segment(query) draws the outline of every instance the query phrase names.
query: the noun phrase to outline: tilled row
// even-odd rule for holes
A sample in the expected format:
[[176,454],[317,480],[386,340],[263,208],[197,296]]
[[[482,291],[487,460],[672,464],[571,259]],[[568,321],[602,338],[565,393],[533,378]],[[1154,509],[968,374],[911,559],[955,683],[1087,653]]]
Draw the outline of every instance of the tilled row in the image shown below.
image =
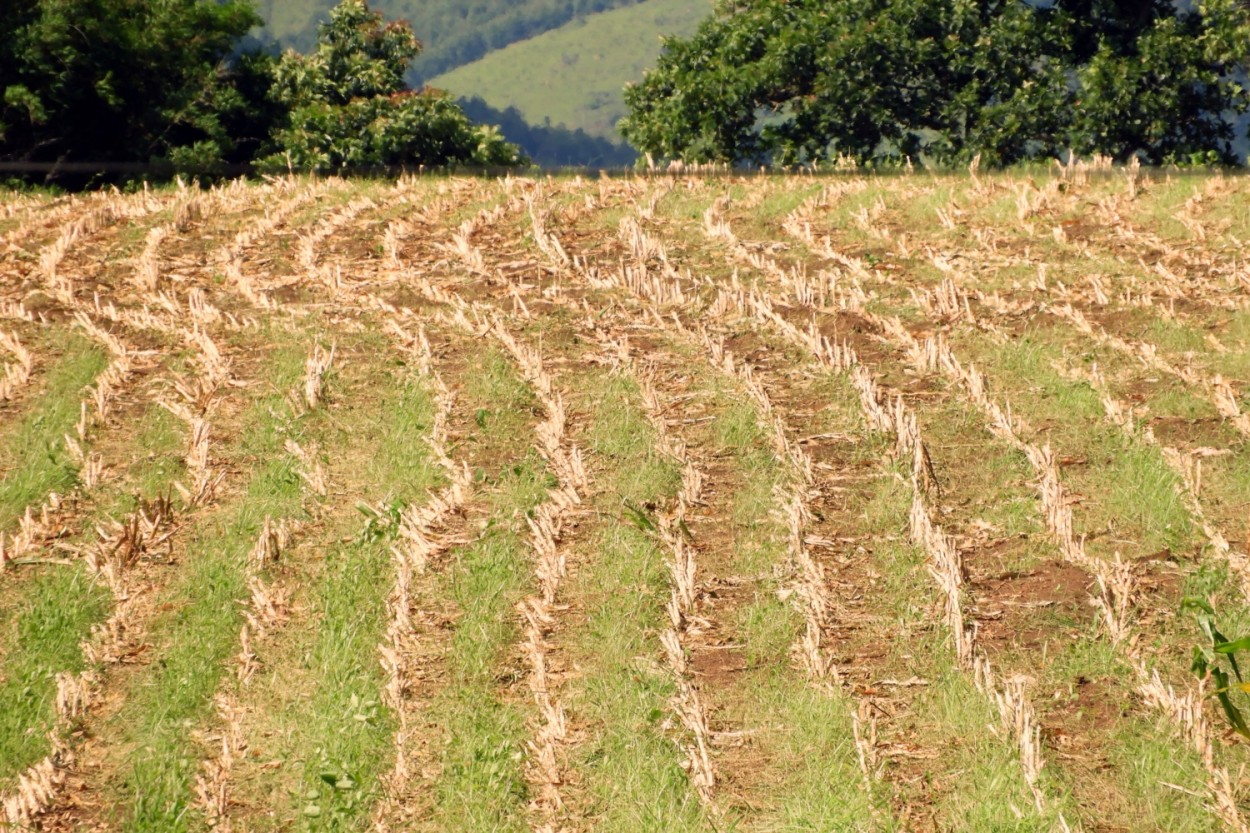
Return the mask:
[[[718,294],[718,307],[778,328],[796,344],[808,347],[815,358],[835,370],[848,373],[861,396],[866,419],[871,425],[896,437],[901,456],[912,461],[913,507],[911,527],[913,539],[929,553],[933,575],[945,596],[946,623],[954,637],[953,645],[959,664],[971,673],[976,684],[998,707],[1005,726],[1017,736],[1022,767],[1040,811],[1047,803],[1038,783],[1042,766],[1037,726],[1022,683],[1014,679],[1000,686],[986,656],[975,647],[975,631],[966,624],[960,596],[964,573],[956,546],[930,519],[925,493],[931,482],[931,464],[915,417],[898,398],[891,400],[881,393],[878,384],[851,349],[828,341],[811,330],[802,332],[777,312],[770,297],[761,292],[738,291]],[[705,219],[705,228],[732,238],[732,233],[710,213]],[[633,245],[636,253],[660,248],[661,243]],[[1057,818],[1062,829],[1067,827],[1061,813]]]
[[[98,527],[98,540],[78,550],[94,575],[110,589],[114,601],[112,614],[81,644],[88,669],[78,674],[57,671],[56,720],[50,733],[51,754],[18,778],[16,792],[4,799],[9,824],[27,825],[56,804],[66,783],[66,773],[75,765],[76,751],[68,741],[71,731],[82,723],[92,708],[102,702],[104,679],[98,669],[106,668],[127,654],[142,631],[142,610],[147,589],[144,579],[131,574],[144,554],[169,544],[177,529],[173,505],[166,496],[140,502],[125,520]],[[58,271],[75,243],[113,222],[149,213],[153,208],[144,201],[136,208],[111,203],[72,223],[40,254],[40,268],[48,293],[63,303],[76,324],[113,357],[92,386],[76,429],[78,437],[64,437],[66,448],[79,467],[79,488],[88,494],[98,489],[107,475],[102,455],[83,448],[91,428],[105,426],[118,399],[129,394],[133,375],[141,368],[150,372],[157,364],[113,333],[96,323],[104,318],[97,295],[94,310],[76,299],[72,280],[58,278]],[[11,559],[44,546],[72,519],[56,517],[58,511],[69,505],[62,496],[50,495],[36,518],[29,508],[12,545]],[[207,421],[192,415],[183,405],[173,408],[189,421],[191,435],[187,455],[188,467],[196,478],[196,492],[201,501],[209,497],[209,484],[221,481],[209,473]],[[207,393],[205,411],[216,394],[217,383],[198,378],[200,390]],[[212,358],[205,366],[220,364],[220,355],[207,337],[202,336]],[[179,484],[188,500],[186,510],[194,510],[197,501]]]
[[[919,369],[928,373],[939,369],[960,385],[968,399],[984,413],[991,430],[1024,454],[1038,474],[1041,499],[1047,523],[1064,557],[1095,575],[1102,597],[1097,599],[1110,640],[1124,649],[1139,679],[1140,689],[1145,699],[1174,720],[1178,733],[1192,741],[1209,773],[1209,784],[1217,814],[1231,829],[1244,829],[1232,781],[1226,769],[1214,763],[1210,736],[1200,715],[1201,690],[1178,693],[1170,686],[1164,685],[1145,657],[1137,651],[1137,637],[1131,634],[1128,618],[1132,609],[1131,593],[1132,575],[1125,564],[1090,558],[1073,532],[1071,501],[1065,494],[1052,452],[1021,439],[1021,424],[1008,407],[1002,408],[988,397],[986,379],[971,366],[965,367],[952,355],[949,344],[939,338],[922,345],[898,319],[876,316],[861,308],[855,311],[876,323],[878,331],[887,335],[896,349],[908,352]],[[949,285],[945,293],[922,297],[925,307],[950,315],[972,314],[965,299]],[[726,223],[720,222],[704,225],[717,232],[720,238],[734,239]],[[1230,553],[1226,545],[1218,549],[1226,558]],[[1214,531],[1212,539],[1218,543],[1222,537]],[[785,275],[782,270],[773,269],[772,273]]]

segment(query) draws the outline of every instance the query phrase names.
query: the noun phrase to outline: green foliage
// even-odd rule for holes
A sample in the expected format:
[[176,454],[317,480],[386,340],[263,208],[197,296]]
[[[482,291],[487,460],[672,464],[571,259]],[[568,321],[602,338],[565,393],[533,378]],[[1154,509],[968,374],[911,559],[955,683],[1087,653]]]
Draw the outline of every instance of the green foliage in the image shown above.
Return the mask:
[[1182,601],[1182,610],[1193,613],[1207,643],[1194,647],[1192,670],[1200,679],[1211,679],[1215,684],[1215,690],[1211,695],[1217,698],[1231,727],[1243,737],[1250,738],[1250,730],[1239,704],[1250,691],[1250,684],[1244,681],[1237,658],[1237,652],[1250,650],[1250,636],[1230,641],[1216,626],[1214,608],[1207,602],[1197,597],[1188,597]]
[[331,12],[329,21],[320,27],[317,50],[307,56],[288,50],[276,67],[273,97],[290,111],[286,125],[274,135],[280,150],[263,162],[266,167],[332,170],[348,166],[413,165],[444,166],[458,164],[509,166],[522,162],[518,149],[504,142],[495,129],[473,125],[448,94],[428,89],[417,92],[406,90],[403,78],[409,64],[421,47],[407,23],[386,21],[362,0],[345,0]]
[[783,164],[810,163],[846,155],[865,162],[925,156],[940,161],[965,161],[980,153],[987,163],[1002,164],[1072,150],[1126,158],[1137,153],[1152,163],[1197,158],[1231,162],[1233,131],[1224,114],[1244,112],[1250,97],[1236,75],[1250,53],[1250,12],[1235,0],[1209,0],[1182,11],[1166,0],[1129,4],[1100,0],[1058,0],[1052,3],[970,3],[959,0],[851,0],[834,4],[813,0],[725,0],[692,38],[669,40],[657,70],[625,93],[630,112],[621,131],[639,149],[657,156],[699,161],[774,161]]
[[268,112],[262,96],[268,85],[252,83],[256,75],[266,76],[262,59],[228,61],[240,38],[261,21],[248,0],[58,0],[8,0],[0,6],[0,159],[30,161],[131,161],[172,160],[183,162],[230,160],[248,152],[257,133],[249,130]]
[[287,54],[280,61],[264,53],[238,52],[242,37],[262,22],[249,0],[21,0],[0,6],[0,160],[40,162],[166,163],[176,170],[213,174],[226,163],[246,163],[268,156],[268,167],[337,168],[349,165],[448,164],[516,165],[520,154],[492,129],[474,126],[448,96],[431,91],[413,93],[405,88],[404,76],[421,47],[408,24],[385,21],[361,0],[347,0],[334,10],[312,55]]
[[381,13],[370,10],[365,0],[346,0],[331,11],[329,21],[320,27],[318,46],[309,56],[287,51],[275,72],[274,94],[277,99],[294,107],[320,102],[335,106],[345,105],[356,99],[390,95],[404,88],[403,73],[421,48],[411,29],[404,23],[386,23]]

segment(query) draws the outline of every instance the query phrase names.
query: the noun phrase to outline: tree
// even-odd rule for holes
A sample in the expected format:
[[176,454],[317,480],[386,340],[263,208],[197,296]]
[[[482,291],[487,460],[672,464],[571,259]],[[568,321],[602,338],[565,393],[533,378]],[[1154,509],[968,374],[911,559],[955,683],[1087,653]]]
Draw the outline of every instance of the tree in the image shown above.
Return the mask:
[[981,154],[986,162],[1002,164],[1072,150],[1157,163],[1196,155],[1233,162],[1231,115],[1245,111],[1250,100],[1239,73],[1250,53],[1250,13],[1240,0],[1204,0],[1184,9],[1166,0],[869,0],[724,0],[690,40],[669,40],[656,70],[625,92],[630,112],[620,129],[637,148],[656,156],[694,161],[806,163],[847,155],[862,161],[926,157],[951,163]]
[[5,0],[0,5],[0,160],[43,162],[146,162],[157,160],[229,159],[240,150],[240,133],[255,125],[266,80],[245,89],[235,86],[236,74],[268,76],[258,57],[242,68],[229,60],[240,38],[261,22],[248,0]]
[[416,92],[406,89],[403,76],[421,47],[407,23],[386,21],[362,0],[343,0],[320,27],[317,47],[310,56],[289,51],[282,56],[275,73],[274,98],[290,111],[286,121],[274,136],[280,151],[264,161],[267,167],[334,170],[349,166],[454,165],[514,166],[523,161],[518,149],[504,141],[494,128],[474,125],[448,94],[428,88]]

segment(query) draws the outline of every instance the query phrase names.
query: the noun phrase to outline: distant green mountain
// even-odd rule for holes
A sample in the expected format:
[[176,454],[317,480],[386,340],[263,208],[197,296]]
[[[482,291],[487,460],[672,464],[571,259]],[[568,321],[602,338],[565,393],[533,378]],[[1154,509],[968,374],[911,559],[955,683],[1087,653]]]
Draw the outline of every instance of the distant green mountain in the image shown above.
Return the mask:
[[516,108],[531,125],[559,126],[619,142],[615,124],[626,113],[621,90],[628,81],[640,79],[644,70],[653,65],[660,53],[662,35],[689,36],[712,11],[711,0],[647,0],[641,3],[571,21],[560,28],[492,52],[481,59],[431,79],[430,84],[464,97],[478,96],[494,109]]
[[[636,5],[639,0],[461,0],[375,0],[370,5],[390,18],[408,20],[425,49],[413,66],[411,80],[415,85],[456,67],[476,60],[492,51],[557,28],[573,20],[618,8]],[[277,40],[282,46],[308,52],[315,42],[317,24],[324,19],[336,0],[258,0],[258,8],[267,25],[261,36]]]

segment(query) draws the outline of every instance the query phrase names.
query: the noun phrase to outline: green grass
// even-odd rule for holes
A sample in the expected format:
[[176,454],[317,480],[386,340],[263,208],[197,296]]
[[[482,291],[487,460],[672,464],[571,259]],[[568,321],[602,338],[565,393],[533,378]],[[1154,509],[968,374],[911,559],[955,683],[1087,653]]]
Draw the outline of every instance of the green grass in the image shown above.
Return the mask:
[[[496,687],[497,665],[518,636],[513,609],[522,596],[528,579],[527,545],[518,530],[502,529],[460,554],[447,590],[462,612],[452,644],[451,685],[433,705],[431,717],[443,727],[449,741],[443,752],[440,775],[434,786],[435,804],[429,824],[435,830],[526,830],[523,812],[528,793],[522,768],[526,731],[520,706],[500,701]],[[533,470],[527,470],[519,477],[533,477]],[[526,505],[512,507],[524,512]]]
[[[495,450],[510,449],[514,444],[514,438],[524,435],[539,407],[534,394],[521,378],[514,373],[508,360],[497,348],[491,346],[475,355],[466,369],[464,399],[472,404],[473,421],[479,430],[466,441],[477,446],[483,458],[498,457]],[[493,476],[480,466],[477,475],[479,479]]]
[[[183,454],[186,440],[184,423],[160,405],[152,402],[145,406],[136,421],[133,433],[107,438],[122,443],[121,453],[131,455],[119,472],[119,478],[106,480],[96,491],[90,513],[91,523],[83,523],[83,535],[88,542],[95,539],[94,525],[126,516],[138,506],[139,495],[150,500],[168,494],[178,498],[172,484],[184,476],[186,469]],[[111,458],[115,451],[101,447],[98,451]]]
[[757,575],[766,573],[784,561],[785,531],[773,516],[776,506],[776,489],[786,478],[772,452],[756,447],[739,455],[737,462],[744,476],[742,487],[735,496],[731,510],[731,517],[739,532],[734,564],[734,572],[745,575]]
[[591,135],[619,141],[615,124],[626,113],[621,91],[626,82],[640,80],[645,69],[653,65],[661,52],[661,35],[689,36],[712,9],[706,0],[647,0],[641,3],[573,21],[560,28],[493,52],[477,61],[431,79],[430,84],[461,96],[479,96],[494,108],[516,107],[530,124],[581,128]]
[[[1161,384],[1160,389],[1148,398],[1146,404],[1150,414],[1157,416],[1173,416],[1188,419],[1219,419],[1214,403],[1178,381]],[[1230,426],[1229,431],[1233,431]]]
[[1196,531],[1189,513],[1179,493],[1180,479],[1166,464],[1156,447],[1124,443],[1107,465],[1088,477],[1072,478],[1073,486],[1088,493],[1102,495],[1099,503],[1093,505],[1085,515],[1084,526],[1089,530],[1113,522],[1140,531],[1140,542],[1146,554],[1166,549],[1179,551],[1193,544]]
[[[931,234],[947,238],[953,233],[940,224],[937,209],[949,211],[952,197],[962,206],[966,201],[961,198],[952,184],[945,182],[938,182],[925,195],[904,201],[896,207],[901,213],[902,224],[909,228],[920,227],[928,229]],[[897,195],[886,195],[886,203],[899,203]],[[890,196],[896,197],[891,201]]]
[[[166,611],[153,622],[148,635],[154,646],[154,661],[130,686],[128,700],[106,730],[133,752],[124,759],[112,785],[120,810],[126,814],[124,829],[131,831],[178,831],[191,829],[192,786],[197,772],[199,748],[186,729],[207,719],[212,709],[212,695],[218,690],[231,657],[237,651],[246,587],[246,560],[266,516],[277,518],[295,517],[301,512],[302,487],[291,460],[282,452],[283,426],[289,421],[284,396],[274,393],[252,402],[244,418],[243,447],[232,453],[257,464],[242,493],[200,518],[189,531],[181,572],[162,595]],[[282,391],[299,380],[306,352],[302,345],[285,344],[267,349],[266,378]]]
[[[715,454],[727,456],[735,492],[715,497],[705,511],[726,512],[733,542],[707,547],[700,556],[704,581],[730,574],[748,577],[754,589],[751,598],[718,609],[728,641],[739,644],[749,666],[745,674],[704,690],[706,704],[726,728],[741,729],[753,742],[756,765],[749,774],[750,783],[735,783],[734,792],[747,791],[743,802],[759,813],[745,812],[736,795],[722,797],[728,826],[758,822],[762,829],[867,830],[876,823],[856,760],[850,717],[853,706],[840,694],[815,691],[792,663],[791,652],[803,629],[802,615],[778,596],[788,563],[785,535],[773,513],[776,487],[787,475],[768,447],[755,410],[737,391],[705,382],[715,418],[699,429]],[[585,681],[584,700],[575,700],[601,729],[600,741],[585,752],[584,764],[594,775],[593,810],[600,829],[706,830],[711,822],[692,799],[684,771],[648,746],[667,705],[658,695],[671,696],[671,685],[654,659],[654,633],[664,626],[663,604],[668,586],[664,555],[646,535],[619,524],[602,530],[593,550],[601,558],[587,574],[585,591],[594,601],[581,654],[595,657],[597,673]],[[626,385],[601,391],[595,411],[616,434],[615,450],[634,445],[633,463],[621,456],[607,478],[630,478],[634,470],[645,467],[654,439]],[[654,506],[671,497],[675,482],[666,491],[638,496]],[[646,781],[635,773],[649,771]]]
[[695,831],[712,829],[694,794],[665,723],[674,689],[670,676],[653,657],[655,629],[660,626],[667,576],[661,555],[642,533],[622,529],[619,534],[599,538],[600,551],[614,562],[617,569],[603,568],[588,580],[598,602],[590,612],[589,632],[583,637],[582,648],[595,653],[588,663],[588,678],[569,699],[570,707],[594,727],[572,762],[583,778],[579,785],[597,830],[652,830]]
[[238,631],[242,621],[242,602],[246,597],[245,558],[260,528],[264,509],[283,509],[298,498],[299,484],[289,466],[274,464],[259,471],[249,488],[249,506],[205,529],[188,545],[191,568],[171,594],[170,605],[179,600],[181,608],[152,627],[161,644],[152,677],[142,689],[134,691],[123,712],[126,736],[136,750],[123,767],[124,780],[117,788],[130,813],[123,827],[129,831],[189,830],[188,810],[192,799],[191,787],[196,773],[196,746],[186,730],[209,716],[212,698],[237,647]]
[[999,717],[994,706],[974,688],[968,677],[949,668],[942,672],[939,666],[931,684],[921,695],[919,708],[929,712],[932,721],[928,728],[933,734],[925,740],[949,757],[945,765],[953,767],[957,781],[943,796],[937,807],[947,829],[983,833],[1010,831],[1022,833],[1053,829],[1054,809],[1038,812],[1024,777],[1014,744],[1002,738],[986,732],[985,727],[999,727]]
[[1136,816],[1143,824],[1139,829],[1170,833],[1212,833],[1225,829],[1210,812],[1201,796],[1206,781],[1201,761],[1187,750],[1179,753],[1177,747],[1182,742],[1161,719],[1148,734],[1125,734],[1114,739],[1110,747],[1114,752],[1114,762],[1126,777],[1126,788],[1144,814]]
[[[290,738],[281,753],[302,765],[302,778],[289,809],[312,830],[357,830],[377,797],[377,780],[393,760],[394,718],[379,703],[386,680],[376,654],[387,628],[386,600],[393,578],[390,550],[395,530],[372,525],[345,505],[327,523],[319,544],[327,550],[310,600],[315,628],[290,653],[300,662],[299,675],[312,683],[312,695],[295,698],[269,722],[270,730]],[[353,362],[345,366],[343,386],[351,398],[368,403],[332,421],[339,434],[323,437],[329,454],[343,453],[348,459],[331,464],[332,480],[371,505],[403,506],[423,502],[442,479],[424,441],[433,422],[433,404],[428,394],[405,369],[385,371]],[[361,346],[380,354],[386,349],[381,335],[370,333]]]
[[74,332],[58,335],[57,356],[49,367],[40,392],[12,422],[8,421],[0,429],[0,530],[5,532],[14,526],[28,506],[36,509],[52,491],[64,492],[72,488],[77,480],[77,467],[67,455],[64,440],[66,434],[74,435],[85,389],[107,365],[107,357],[94,343]]
[[[0,714],[0,790],[15,773],[39,760],[49,750],[48,733],[55,721],[56,674],[81,672],[85,668],[81,645],[89,636],[91,629],[103,621],[113,608],[109,590],[92,578],[84,563],[23,566],[0,580],[0,698],[11,706]],[[131,461],[95,491],[73,540],[87,545],[97,540],[96,527],[129,514],[143,495],[150,498],[167,492],[175,473],[182,470],[179,454],[182,442],[176,419],[162,407],[150,405],[133,436],[107,434],[96,447],[112,460],[113,451],[103,447],[122,443],[122,455],[141,448],[147,455]],[[52,431],[59,418],[54,409],[44,425]]]
[[784,557],[784,533],[771,515],[775,506],[775,489],[786,477],[772,451],[768,447],[754,407],[739,391],[717,390],[714,420],[708,425],[708,434],[722,453],[730,454],[743,475],[741,487],[734,495],[729,510],[731,519],[737,529],[734,570],[741,574],[757,574],[768,571],[778,559]]
[[942,501],[962,505],[969,518],[986,524],[1011,544],[995,552],[996,568],[1005,571],[1030,569],[1050,554],[1051,550],[1038,509],[1036,491],[1028,486],[1034,474],[1026,458],[1012,447],[994,437],[986,428],[981,413],[952,392],[951,398],[933,403],[921,416],[921,429],[933,459],[938,480],[943,490]]
[[[911,698],[905,713],[885,723],[888,731],[912,738],[921,748],[939,751],[939,756],[919,762],[920,772],[909,766],[909,776],[920,780],[893,784],[904,800],[917,789],[925,803],[935,804],[937,829],[968,831],[1033,831],[1053,829],[1053,808],[1039,814],[1023,774],[1014,740],[1005,736],[995,707],[954,664],[949,632],[942,626],[933,626],[930,619],[937,592],[928,575],[925,554],[904,541],[887,541],[872,548],[872,557],[883,579],[879,595],[884,601],[882,632],[895,634],[884,648],[901,673],[916,675],[930,681]],[[888,478],[878,481],[864,510],[864,523],[877,534],[906,529],[911,496]],[[1070,820],[1067,795],[1048,776],[1043,787]]]
[[[1083,750],[1090,763],[1105,755],[1104,766],[1051,766],[1051,774],[1081,805],[1084,822],[1092,826],[1106,816],[1135,819],[1136,829],[1156,831],[1213,829],[1203,810],[1204,773],[1200,759],[1190,749],[1180,746],[1172,728],[1156,713],[1142,707],[1136,693],[1137,676],[1114,647],[1098,636],[1096,624],[1076,629],[1061,625],[1049,631],[1056,634],[1072,630],[1072,638],[1050,640],[1045,662],[1037,666],[1036,692],[1035,705],[1043,719],[1054,710],[1048,722],[1071,732],[1091,747]],[[1092,685],[1106,702],[1082,701],[1078,688]],[[1160,789],[1160,782],[1182,787]]]
[[773,724],[785,727],[785,731],[770,739],[770,750],[788,777],[777,787],[777,806],[764,813],[752,829],[807,831],[861,831],[894,829],[887,813],[878,820],[864,789],[861,773],[857,765],[850,714],[853,705],[844,696],[828,696],[809,688],[798,688],[793,681],[777,679],[762,682],[751,704]]
[[794,606],[778,599],[776,582],[766,582],[751,603],[738,611],[738,630],[749,669],[731,690],[710,692],[712,696],[728,702],[727,709],[754,741],[760,760],[750,774],[748,807],[739,808],[742,826],[753,829],[868,831],[894,829],[889,810],[883,803],[888,788],[881,788],[875,796],[868,795],[858,763],[851,716],[855,709],[853,699],[840,689],[823,691],[811,686],[791,660],[790,649],[800,640],[804,627],[803,618]]
[[681,476],[676,462],[655,455],[655,433],[640,408],[637,386],[625,376],[580,379],[576,390],[590,416],[585,447],[606,465],[596,476],[603,495],[598,506],[603,516],[584,548],[590,558],[565,581],[569,598],[580,599],[583,611],[576,626],[561,636],[561,645],[584,670],[579,677],[568,682],[564,697],[570,716],[587,728],[587,738],[570,753],[578,779],[569,799],[591,818],[594,830],[710,831],[711,827],[680,765],[680,755],[664,725],[674,691],[671,678],[659,661],[656,634],[667,622],[663,606],[667,600],[670,580],[663,550],[650,534],[629,522],[624,504],[645,509],[663,504],[675,494]]
[[331,831],[356,829],[376,799],[378,778],[388,767],[393,756],[394,719],[381,704],[380,695],[387,681],[375,654],[387,623],[384,589],[390,586],[392,570],[387,541],[363,539],[330,548],[314,598],[312,613],[319,624],[303,658],[306,672],[318,683],[275,722],[291,731],[290,756],[303,765],[300,792],[290,798],[309,829]]
[[[1191,232],[1174,216],[1183,209],[1186,201],[1202,190],[1202,178],[1180,177],[1153,180],[1145,187],[1145,198],[1133,201],[1121,212],[1128,222],[1138,224],[1163,238],[1186,243],[1193,239]],[[1210,207],[1213,202],[1209,197],[1205,206]]]
[[[583,392],[594,397],[596,408],[593,419],[588,429],[587,447],[598,457],[606,459],[612,468],[611,484],[621,499],[637,504],[675,494],[680,482],[680,471],[674,461],[659,458],[653,453],[654,431],[636,404],[640,395],[635,383],[627,377],[616,376],[597,382],[591,381],[578,385]],[[607,403],[623,403],[613,408]]]
[[[6,592],[0,604],[0,700],[6,705],[0,711],[0,793],[12,786],[15,776],[44,757],[51,750],[47,735],[55,720],[56,676],[58,672],[76,673],[86,668],[80,644],[92,625],[105,618],[111,602],[108,589],[95,583],[84,564],[75,565],[28,568],[38,571],[32,576],[24,577],[20,598],[13,601]],[[0,578],[0,592],[12,588]]]
[[[572,580],[569,594],[586,600],[585,623],[573,638],[572,649],[584,670],[583,678],[570,682],[567,697],[568,710],[590,726],[586,740],[574,751],[573,767],[580,773],[578,791],[597,830],[706,831],[712,829],[680,765],[680,755],[664,725],[675,690],[670,676],[658,660],[656,635],[667,623],[663,607],[667,600],[670,579],[664,554],[653,538],[621,519],[597,533],[591,545],[598,558]],[[643,464],[650,459],[648,450],[640,447],[633,459]],[[647,497],[661,501],[669,495],[656,491]]]
[[[1155,446],[1127,439],[1120,429],[1106,421],[1099,396],[1087,383],[1064,380],[1053,367],[1064,358],[1056,348],[1028,337],[1005,344],[977,335],[954,338],[953,349],[980,364],[1001,393],[997,398],[1010,400],[1014,411],[1040,432],[1036,442],[1050,442],[1057,456],[1083,460],[1084,464],[1063,466],[1064,480],[1070,490],[1086,496],[1086,503],[1077,514],[1078,532],[1095,533],[1114,521],[1118,539],[1129,535],[1144,553],[1189,547],[1194,541],[1195,528],[1178,491],[1180,481]],[[1096,551],[1106,546],[1098,541],[1091,547]]]
[[448,683],[431,708],[430,720],[438,724],[448,739],[434,791],[434,807],[423,828],[444,831],[527,830],[523,811],[528,798],[522,765],[527,734],[520,705],[500,699],[498,674],[502,661],[519,636],[515,607],[531,583],[530,558],[523,517],[541,502],[552,483],[538,459],[531,457],[507,470],[493,486],[491,525],[478,541],[456,553],[454,565],[442,579],[442,594],[450,598],[460,611],[448,656]]
[[[1211,354],[1210,359],[1215,369],[1227,378],[1235,380],[1242,386],[1244,400],[1246,382],[1250,382],[1250,311],[1239,311],[1230,315],[1225,329],[1215,331],[1229,349],[1227,354]],[[1243,402],[1243,407],[1250,407],[1250,404]]]
[[472,543],[455,551],[448,567],[433,579],[432,595],[452,602],[458,614],[444,660],[445,686],[436,694],[426,717],[445,741],[438,755],[440,772],[429,789],[430,812],[422,814],[418,829],[445,831],[519,831],[527,829],[525,809],[529,796],[524,774],[527,705],[501,692],[500,670],[520,636],[516,605],[532,585],[532,566],[525,517],[541,502],[555,482],[536,453],[526,449],[536,405],[533,394],[498,351],[493,349],[477,354],[466,376],[462,405],[475,415],[476,430],[469,438],[491,463],[479,467],[477,476],[487,511],[487,525]]

